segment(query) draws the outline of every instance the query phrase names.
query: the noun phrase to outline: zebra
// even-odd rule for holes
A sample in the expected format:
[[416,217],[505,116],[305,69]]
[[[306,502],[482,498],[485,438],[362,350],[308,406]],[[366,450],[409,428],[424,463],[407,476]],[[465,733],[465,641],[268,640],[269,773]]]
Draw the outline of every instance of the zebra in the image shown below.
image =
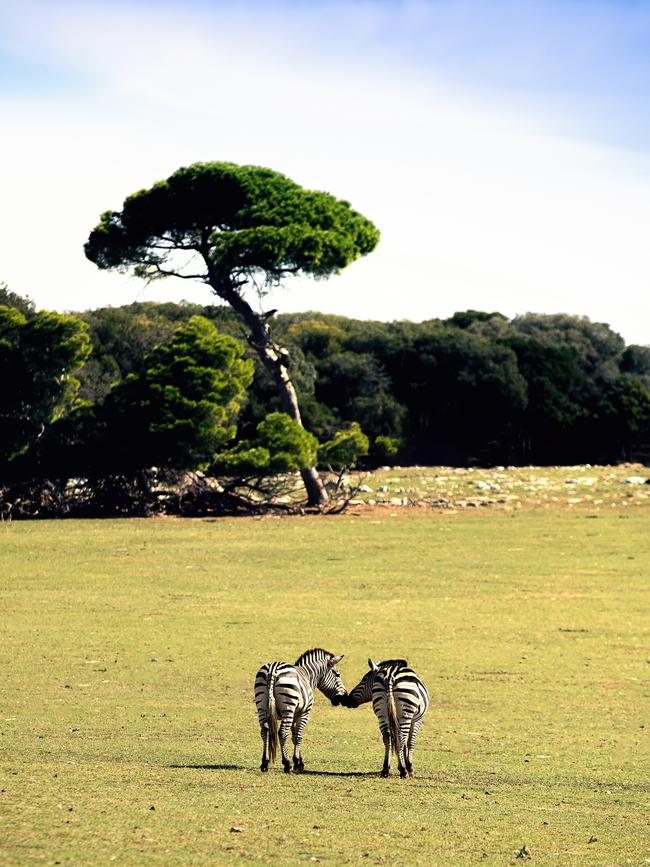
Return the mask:
[[[275,761],[279,736],[284,772],[288,773],[305,771],[301,748],[304,733],[313,705],[315,688],[319,688],[336,707],[347,694],[337,667],[344,655],[337,656],[321,648],[314,648],[303,653],[294,664],[278,661],[263,665],[256,674],[254,690],[261,735],[263,742],[263,751],[260,769],[264,772],[268,771],[269,761]],[[293,768],[287,754],[287,741],[290,728],[294,745]]]
[[429,697],[426,687],[404,659],[386,660],[377,664],[368,659],[369,670],[358,684],[343,701],[344,706],[354,708],[371,700],[379,725],[385,748],[384,763],[381,772],[382,778],[390,775],[390,749],[397,755],[400,778],[414,777],[412,758],[416,739],[429,703]]

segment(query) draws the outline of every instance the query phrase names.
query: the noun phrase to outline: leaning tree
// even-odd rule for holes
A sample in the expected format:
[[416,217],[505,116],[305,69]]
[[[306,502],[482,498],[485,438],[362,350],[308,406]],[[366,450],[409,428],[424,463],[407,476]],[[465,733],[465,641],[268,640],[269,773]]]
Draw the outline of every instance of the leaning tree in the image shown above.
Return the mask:
[[[261,295],[290,275],[305,274],[320,279],[337,273],[357,258],[374,250],[380,235],[374,225],[349,205],[327,193],[304,189],[282,174],[260,167],[215,162],[199,163],[178,170],[167,179],[127,197],[121,211],[106,211],[86,242],[85,255],[100,268],[128,270],[147,280],[171,276],[204,282],[236,311],[248,330],[248,340],[274,379],[285,413],[302,425],[297,396],[288,371],[288,352],[273,340],[269,323],[270,313],[256,312],[245,293],[252,291]],[[311,505],[324,505],[328,496],[314,467],[301,471]]]

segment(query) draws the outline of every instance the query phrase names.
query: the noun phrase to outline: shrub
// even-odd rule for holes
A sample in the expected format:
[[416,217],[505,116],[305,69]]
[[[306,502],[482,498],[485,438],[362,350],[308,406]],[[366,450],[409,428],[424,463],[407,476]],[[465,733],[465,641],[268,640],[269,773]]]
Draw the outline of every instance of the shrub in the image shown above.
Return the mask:
[[321,446],[318,455],[320,464],[337,469],[353,466],[357,461],[359,457],[368,453],[369,445],[368,437],[363,432],[358,422],[352,422],[348,428],[338,431],[332,439]]

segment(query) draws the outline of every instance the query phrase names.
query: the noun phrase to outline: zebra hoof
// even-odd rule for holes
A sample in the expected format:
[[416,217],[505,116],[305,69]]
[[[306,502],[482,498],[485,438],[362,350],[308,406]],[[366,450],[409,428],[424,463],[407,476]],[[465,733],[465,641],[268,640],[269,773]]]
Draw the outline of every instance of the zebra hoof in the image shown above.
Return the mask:
[[268,764],[262,764],[260,767],[261,772],[268,772]]
[[406,769],[400,769],[400,778],[404,779],[409,777],[409,775]]
[[380,776],[383,778],[388,778],[390,774],[390,771],[387,769],[382,769],[381,773],[380,771]]
[[286,765],[285,764],[284,769],[285,774],[293,774],[293,770],[290,765]]

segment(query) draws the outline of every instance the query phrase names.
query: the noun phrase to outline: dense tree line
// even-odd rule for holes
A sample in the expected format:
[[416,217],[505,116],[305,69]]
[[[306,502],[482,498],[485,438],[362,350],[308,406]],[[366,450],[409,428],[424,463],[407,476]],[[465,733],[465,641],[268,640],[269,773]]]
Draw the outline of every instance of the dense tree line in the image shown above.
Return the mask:
[[138,479],[144,497],[151,467],[171,471],[203,470],[218,475],[261,478],[311,465],[340,466],[358,459],[369,466],[381,463],[478,464],[613,462],[639,456],[650,439],[650,347],[627,345],[610,327],[576,316],[527,314],[510,320],[500,314],[466,311],[445,320],[382,323],[314,313],[273,315],[274,336],[288,349],[287,364],[299,398],[305,430],[284,414],[270,373],[245,338],[239,318],[228,307],[149,302],[66,315],[36,310],[31,303],[0,286],[0,353],[5,374],[0,392],[0,470],[4,487],[36,479],[65,484],[72,478],[94,479],[95,488],[117,479]]
[[[628,459],[642,449],[650,436],[650,347],[629,345],[608,326],[577,316],[528,314],[509,320],[500,314],[467,311],[446,319],[419,323],[362,321],[318,313],[280,314],[273,317],[274,334],[289,350],[289,368],[298,393],[306,428],[322,443],[356,421],[370,442],[368,462],[439,463],[456,464],[613,462]],[[270,378],[244,340],[239,322],[226,307],[143,303],[89,312],[80,315],[87,324],[94,353],[79,374],[81,398],[100,399],[117,381],[140,369],[150,346],[172,334],[179,323],[199,314],[215,324],[219,332],[239,340],[255,367],[252,385],[239,418],[239,431],[246,439],[268,412],[281,409]]]

